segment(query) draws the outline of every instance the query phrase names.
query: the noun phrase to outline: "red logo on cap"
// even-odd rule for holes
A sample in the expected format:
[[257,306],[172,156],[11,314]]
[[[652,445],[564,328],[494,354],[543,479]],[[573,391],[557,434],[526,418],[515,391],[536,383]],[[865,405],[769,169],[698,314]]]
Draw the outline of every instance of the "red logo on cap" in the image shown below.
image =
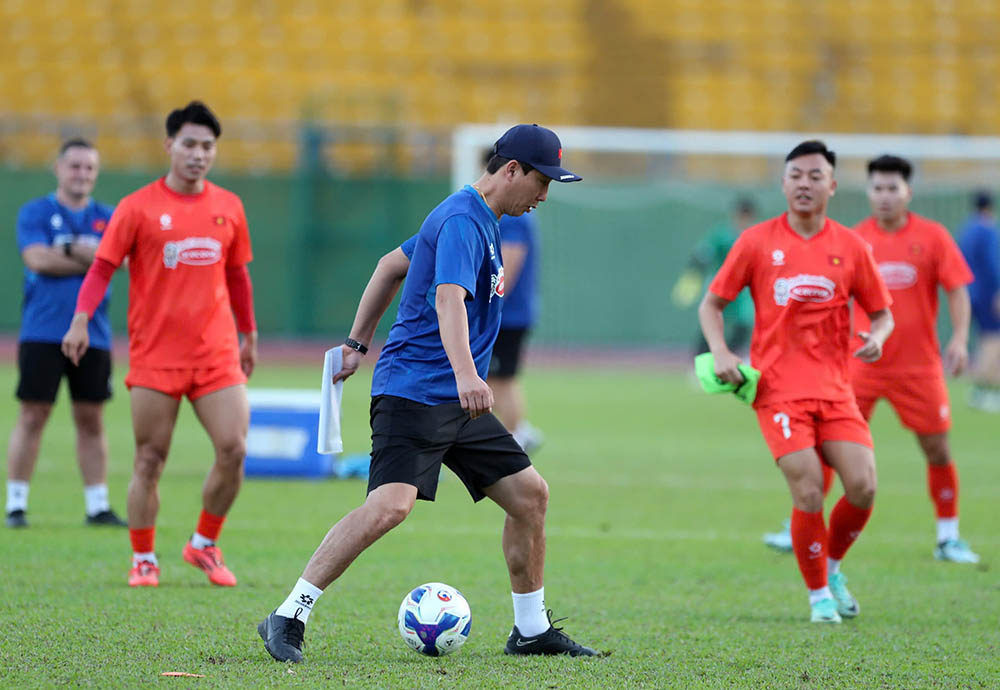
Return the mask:
[[562,157],[562,148],[558,149],[558,157],[560,161]]

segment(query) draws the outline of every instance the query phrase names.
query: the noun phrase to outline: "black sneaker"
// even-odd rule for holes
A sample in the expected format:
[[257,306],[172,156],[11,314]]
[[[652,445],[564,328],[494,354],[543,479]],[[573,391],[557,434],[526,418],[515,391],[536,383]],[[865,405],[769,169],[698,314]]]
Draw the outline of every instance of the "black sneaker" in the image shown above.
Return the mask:
[[274,659],[282,661],[302,662],[302,647],[304,636],[305,624],[297,618],[286,618],[275,613],[271,614],[259,624],[257,630],[264,643],[267,650]]
[[29,526],[26,518],[26,511],[19,509],[6,513],[6,517],[5,526],[11,528],[24,528]]
[[86,516],[85,524],[89,526],[106,526],[127,527],[127,523],[120,518],[113,510],[109,509],[94,514]]
[[544,633],[531,637],[523,637],[515,625],[505,645],[504,653],[514,655],[520,654],[551,655],[566,654],[570,656],[594,656],[598,654],[594,649],[578,644],[554,625],[566,618],[552,620],[552,610],[547,610],[550,626]]

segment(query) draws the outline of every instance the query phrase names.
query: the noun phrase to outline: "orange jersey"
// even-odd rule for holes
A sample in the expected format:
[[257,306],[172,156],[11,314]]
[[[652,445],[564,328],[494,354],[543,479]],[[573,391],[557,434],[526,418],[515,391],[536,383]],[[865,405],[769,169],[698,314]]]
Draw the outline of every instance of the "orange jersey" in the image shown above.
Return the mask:
[[[973,275],[951,235],[942,225],[911,212],[906,225],[898,231],[890,232],[881,229],[873,217],[864,220],[855,229],[870,246],[882,276],[892,295],[895,330],[885,344],[881,359],[871,364],[859,363],[859,368],[874,373],[913,371],[941,371],[940,347],[936,330],[939,301],[938,285],[950,290],[972,283]],[[855,330],[866,331],[870,328],[866,313],[855,315]]]
[[128,319],[131,367],[149,369],[180,369],[221,367],[238,362],[238,339],[225,278],[225,267],[247,264],[252,258],[248,230],[242,203],[236,195],[207,181],[204,190],[198,195],[182,195],[168,188],[163,177],[125,197],[116,208],[98,248],[97,257],[119,266],[127,255],[130,280]]
[[849,300],[852,296],[868,313],[888,308],[891,299],[867,245],[854,231],[828,218],[820,233],[807,240],[798,235],[788,224],[786,213],[745,230],[737,240],[708,290],[725,300],[734,300],[744,286],[749,286],[755,307],[755,322],[751,348],[751,363],[763,373],[754,407],[786,401],[807,399],[832,401],[853,400],[854,396],[849,382],[850,332]]

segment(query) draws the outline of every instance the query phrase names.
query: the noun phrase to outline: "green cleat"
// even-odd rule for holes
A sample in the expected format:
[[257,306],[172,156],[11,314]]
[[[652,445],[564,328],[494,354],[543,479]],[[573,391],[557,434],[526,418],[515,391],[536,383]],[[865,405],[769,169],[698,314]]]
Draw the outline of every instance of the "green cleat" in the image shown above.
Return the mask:
[[766,545],[778,551],[786,553],[792,552],[792,542],[790,530],[790,521],[786,519],[782,526],[782,530],[778,532],[764,534],[763,540]]
[[973,564],[978,563],[980,559],[979,555],[973,552],[966,541],[959,539],[943,541],[934,548],[934,556],[936,560],[946,561],[958,563],[968,563]]
[[849,591],[846,586],[847,582],[847,577],[842,573],[838,572],[830,576],[829,581],[829,587],[834,596],[836,603],[837,611],[842,618],[855,618],[860,612],[860,608],[857,601]]
[[816,623],[831,623],[838,624],[842,622],[841,617],[837,610],[837,603],[831,598],[824,598],[811,605],[811,622]]

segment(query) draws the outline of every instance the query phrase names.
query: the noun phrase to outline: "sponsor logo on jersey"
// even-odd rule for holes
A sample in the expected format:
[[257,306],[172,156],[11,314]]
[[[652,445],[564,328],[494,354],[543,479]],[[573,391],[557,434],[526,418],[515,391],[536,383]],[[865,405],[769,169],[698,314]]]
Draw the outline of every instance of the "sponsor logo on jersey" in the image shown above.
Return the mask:
[[878,264],[879,271],[888,288],[892,290],[899,290],[908,288],[914,286],[917,282],[918,273],[916,267],[906,262],[883,262]]
[[818,303],[827,302],[833,299],[836,285],[833,280],[823,276],[804,274],[800,274],[793,277],[777,279],[774,284],[774,298],[777,305],[782,306],[787,305],[790,299],[800,302],[811,302]]
[[172,218],[169,214],[165,213],[159,217],[160,227],[161,230],[169,230],[173,229],[172,222]]
[[191,237],[175,242],[168,242],[164,244],[164,265],[170,269],[175,269],[179,263],[194,266],[204,266],[216,263],[220,260],[222,255],[220,242],[212,238],[200,237]]
[[504,280],[504,270],[502,266],[500,266],[497,274],[491,274],[491,292],[489,301],[491,302],[494,295],[503,298],[505,289]]
[[776,249],[771,253],[772,259],[772,266],[781,266],[785,265],[785,256],[784,252],[780,249]]

